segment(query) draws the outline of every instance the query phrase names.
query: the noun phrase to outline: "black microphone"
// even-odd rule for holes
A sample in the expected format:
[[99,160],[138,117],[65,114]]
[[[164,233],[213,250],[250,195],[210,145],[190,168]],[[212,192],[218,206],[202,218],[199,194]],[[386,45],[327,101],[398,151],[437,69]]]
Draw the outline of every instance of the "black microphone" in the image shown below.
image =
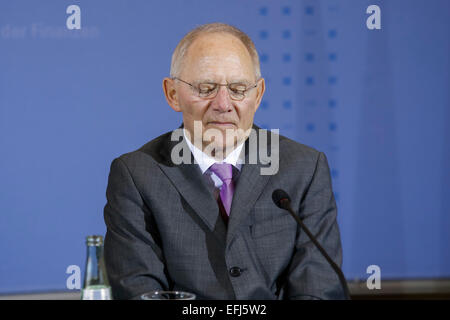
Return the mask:
[[277,189],[272,193],[272,198],[275,204],[280,208],[287,210],[296,221],[301,227],[311,240],[328,262],[338,276],[342,287],[347,299],[350,299],[350,295],[346,280],[341,270],[337,264],[333,261],[322,246],[320,245],[315,237],[304,224],[302,220],[296,215],[292,209],[290,202],[291,202],[289,195],[283,190]]

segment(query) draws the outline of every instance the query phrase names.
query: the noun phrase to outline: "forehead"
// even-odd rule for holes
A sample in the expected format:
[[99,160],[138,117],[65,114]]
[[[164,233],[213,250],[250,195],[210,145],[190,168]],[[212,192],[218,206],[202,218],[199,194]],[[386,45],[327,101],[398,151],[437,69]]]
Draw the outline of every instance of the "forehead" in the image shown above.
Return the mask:
[[186,54],[183,69],[187,75],[211,79],[220,78],[247,78],[254,75],[253,62],[251,56],[246,47],[241,40],[232,35],[224,33],[214,33],[200,36],[192,42]]

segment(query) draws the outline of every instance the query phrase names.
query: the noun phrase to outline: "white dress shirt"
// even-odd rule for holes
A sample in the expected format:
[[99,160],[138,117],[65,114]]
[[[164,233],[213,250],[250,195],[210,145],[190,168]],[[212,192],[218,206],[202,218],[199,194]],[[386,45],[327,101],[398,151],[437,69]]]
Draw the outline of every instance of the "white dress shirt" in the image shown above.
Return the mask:
[[[199,166],[203,175],[206,171],[206,174],[210,175],[213,181],[216,188],[220,189],[223,183],[221,179],[217,175],[212,172],[208,170],[210,166],[217,162],[215,159],[209,156],[195,146],[187,137],[185,132],[186,128],[183,128],[184,139],[185,139],[193,155],[195,160]],[[242,161],[238,161],[241,155],[242,148],[244,143],[241,143],[225,158],[223,162],[231,164],[235,167],[240,171],[242,166]]]

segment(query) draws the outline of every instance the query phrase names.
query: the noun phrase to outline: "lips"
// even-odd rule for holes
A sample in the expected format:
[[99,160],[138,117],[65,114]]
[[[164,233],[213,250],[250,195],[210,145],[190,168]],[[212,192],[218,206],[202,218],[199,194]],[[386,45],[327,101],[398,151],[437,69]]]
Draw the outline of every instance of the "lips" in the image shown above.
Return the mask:
[[235,126],[235,123],[233,122],[217,121],[212,121],[207,124],[210,124],[218,126]]

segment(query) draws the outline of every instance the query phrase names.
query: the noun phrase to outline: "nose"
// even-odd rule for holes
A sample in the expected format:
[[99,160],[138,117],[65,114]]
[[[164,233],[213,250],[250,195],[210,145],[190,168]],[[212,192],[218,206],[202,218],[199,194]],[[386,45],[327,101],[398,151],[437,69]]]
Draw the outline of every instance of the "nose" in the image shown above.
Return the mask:
[[233,108],[231,100],[226,86],[220,86],[217,93],[216,97],[213,99],[212,104],[213,109],[218,111],[221,112],[230,112]]

